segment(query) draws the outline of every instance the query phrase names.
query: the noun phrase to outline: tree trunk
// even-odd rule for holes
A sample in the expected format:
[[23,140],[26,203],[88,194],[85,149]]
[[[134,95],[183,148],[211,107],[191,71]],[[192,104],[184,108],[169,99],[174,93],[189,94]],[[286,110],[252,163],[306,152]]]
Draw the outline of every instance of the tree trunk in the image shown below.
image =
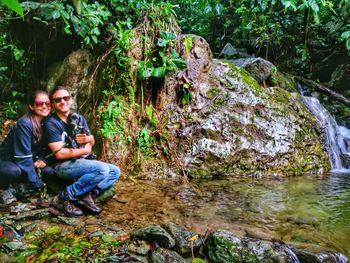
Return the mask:
[[311,86],[321,93],[322,93],[341,103],[342,103],[347,106],[350,106],[350,99],[349,99],[338,93],[328,88],[324,85],[316,82],[315,81],[306,79],[302,77],[296,76],[295,78],[304,83]]

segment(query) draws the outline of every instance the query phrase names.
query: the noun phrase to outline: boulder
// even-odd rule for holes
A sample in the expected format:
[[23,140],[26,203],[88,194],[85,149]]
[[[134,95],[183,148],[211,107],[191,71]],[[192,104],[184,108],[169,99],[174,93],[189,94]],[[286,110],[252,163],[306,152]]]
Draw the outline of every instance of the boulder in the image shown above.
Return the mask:
[[[299,175],[303,173],[317,172],[322,169],[326,172],[329,168],[329,162],[328,157],[321,143],[318,124],[315,117],[307,110],[300,96],[276,87],[263,88],[249,75],[232,64],[218,60],[212,60],[207,74],[196,74],[197,78],[192,78],[192,101],[182,108],[175,104],[168,103],[168,126],[174,133],[178,140],[178,152],[187,174],[194,178],[241,175],[248,175],[260,177],[267,175]],[[188,67],[192,68],[192,62],[188,60]]]
[[88,50],[84,49],[80,49],[75,51],[70,54],[62,61],[58,62],[50,67],[47,71],[47,77],[44,83],[46,87],[46,90],[50,92],[55,86],[66,86],[69,90],[73,96],[73,100],[74,102],[73,107],[78,111],[86,115],[90,116],[91,112],[91,107],[83,107],[86,102],[90,100],[94,91],[92,86],[90,85],[90,81],[93,68],[96,64],[96,60]]
[[261,83],[267,79],[272,74],[273,70],[274,67],[272,63],[262,58],[258,57],[259,58],[245,58],[233,60],[231,61],[236,67],[245,69],[258,83]]
[[[163,226],[171,235],[174,238],[175,242],[175,247],[176,251],[182,255],[189,255],[193,248],[193,251],[197,251],[200,247],[202,244],[201,239],[197,234],[197,239],[195,233],[191,232],[184,227],[180,225],[172,223],[173,222],[168,222]],[[191,241],[191,238],[193,238],[193,241]]]

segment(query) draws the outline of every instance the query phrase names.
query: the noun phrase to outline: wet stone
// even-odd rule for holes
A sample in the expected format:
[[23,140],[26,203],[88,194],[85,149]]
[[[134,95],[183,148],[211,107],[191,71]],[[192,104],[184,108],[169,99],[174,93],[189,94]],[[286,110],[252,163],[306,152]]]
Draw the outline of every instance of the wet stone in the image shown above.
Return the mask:
[[[187,255],[191,253],[191,247],[195,250],[199,249],[202,243],[200,237],[195,238],[196,234],[187,230],[186,228],[180,225],[172,223],[173,222],[168,222],[163,226],[172,236],[175,240],[176,251],[180,253],[182,255]],[[195,239],[194,240],[190,241],[191,238]]]
[[254,254],[259,260],[259,261],[263,261],[267,263],[269,262],[273,263],[274,262],[289,262],[289,256],[287,255],[283,246],[268,241],[256,240],[248,239],[248,241],[246,244],[247,251]]
[[115,195],[116,195],[118,191],[117,190],[117,189],[114,185],[112,186],[108,189],[105,191],[100,195],[96,197],[96,202],[100,204],[104,203],[105,202],[111,198]]
[[25,247],[25,244],[19,241],[10,241],[12,242],[8,242],[4,244],[4,246],[12,251],[15,251],[21,249]]
[[329,252],[317,252],[309,251],[302,249],[293,248],[293,251],[296,255],[300,262],[307,263],[324,263],[347,262],[347,258],[342,254],[341,253]]
[[147,255],[150,250],[151,247],[147,242],[143,241],[136,240],[128,245],[128,251],[129,251],[136,254],[141,255]]
[[181,256],[177,253],[177,252],[162,248],[159,248],[152,253],[151,258],[151,262],[154,263],[186,263],[186,260]]
[[166,232],[163,228],[158,225],[150,225],[145,227],[131,232],[131,237],[137,238],[142,240],[146,240],[152,242],[156,242],[161,246],[167,248],[171,248],[175,246],[175,240],[171,237],[169,233]]
[[21,212],[15,215],[7,216],[8,219],[11,219],[15,221],[23,221],[39,219],[46,218],[50,217],[50,211],[49,213],[48,209],[35,209],[37,210],[25,211]]
[[77,226],[83,223],[81,220],[81,219],[73,217],[58,216],[56,217],[51,219],[51,221],[58,223],[62,223],[73,226]]

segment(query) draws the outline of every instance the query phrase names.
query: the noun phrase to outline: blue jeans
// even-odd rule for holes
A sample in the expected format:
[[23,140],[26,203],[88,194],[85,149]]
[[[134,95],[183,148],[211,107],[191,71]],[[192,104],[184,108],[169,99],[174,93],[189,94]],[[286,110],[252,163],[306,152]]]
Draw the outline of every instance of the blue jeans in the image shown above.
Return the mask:
[[64,191],[60,193],[60,196],[75,201],[80,197],[85,195],[96,188],[97,194],[100,194],[107,189],[113,185],[120,175],[120,170],[117,166],[99,161],[94,160],[80,159],[71,160],[65,161],[55,166],[55,172],[56,176],[64,180],[69,181],[74,181],[74,183],[68,186]]

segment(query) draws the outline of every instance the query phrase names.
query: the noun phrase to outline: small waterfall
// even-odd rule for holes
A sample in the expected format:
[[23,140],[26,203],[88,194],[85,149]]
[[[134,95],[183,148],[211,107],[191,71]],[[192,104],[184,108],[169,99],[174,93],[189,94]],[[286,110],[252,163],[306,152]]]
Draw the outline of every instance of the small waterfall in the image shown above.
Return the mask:
[[319,262],[332,263],[347,263],[348,261],[347,257],[344,255],[340,253],[334,253],[331,252],[327,253],[321,253],[317,255],[317,258]]
[[300,263],[300,262],[297,256],[293,251],[292,249],[287,246],[286,247],[285,245],[284,250],[288,256],[290,260],[290,263]]
[[338,126],[334,118],[330,114],[320,103],[318,99],[311,97],[303,96],[303,100],[306,106],[316,117],[323,128],[326,136],[326,146],[328,154],[330,159],[332,172],[333,171],[343,172],[348,171],[347,169],[350,165],[350,130],[342,126]]

